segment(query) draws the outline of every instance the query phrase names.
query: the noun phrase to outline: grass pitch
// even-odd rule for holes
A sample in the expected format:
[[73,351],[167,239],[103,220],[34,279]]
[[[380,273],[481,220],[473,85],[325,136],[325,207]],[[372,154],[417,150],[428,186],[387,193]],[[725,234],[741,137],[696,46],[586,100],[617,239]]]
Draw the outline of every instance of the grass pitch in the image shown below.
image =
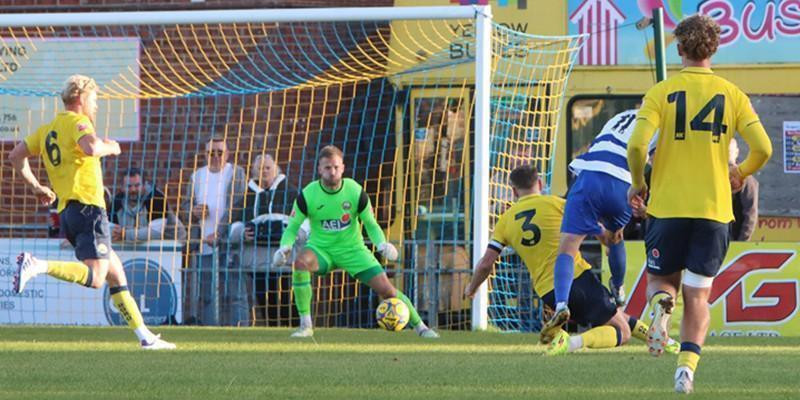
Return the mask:
[[[157,330],[180,348],[171,352],[147,352],[140,350],[131,331],[121,328],[0,327],[0,399],[286,399],[462,399],[553,398],[566,399],[585,398],[642,399],[675,398],[671,384],[676,360],[675,356],[650,357],[642,343],[635,341],[620,349],[582,352],[554,358],[541,355],[543,347],[536,345],[537,335],[443,331],[440,341],[418,339],[412,332],[394,333],[372,330],[317,329],[315,339],[290,340],[288,329],[263,329],[165,328]],[[710,338],[703,350],[692,398],[741,399],[800,399],[800,338]]]

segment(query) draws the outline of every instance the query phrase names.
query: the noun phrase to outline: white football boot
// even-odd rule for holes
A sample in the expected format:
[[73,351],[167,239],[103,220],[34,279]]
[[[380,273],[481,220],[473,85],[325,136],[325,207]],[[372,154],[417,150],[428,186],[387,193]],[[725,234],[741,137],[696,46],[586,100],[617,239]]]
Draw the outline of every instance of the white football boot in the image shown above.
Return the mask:
[[140,343],[142,350],[171,350],[176,349],[176,345],[172,343],[166,341],[160,338],[160,335],[156,335],[154,339],[149,344],[146,340],[142,340]]
[[676,371],[674,378],[675,384],[674,388],[675,392],[680,393],[688,394],[693,392],[693,371],[686,367],[679,367]]
[[666,296],[654,305],[653,310],[654,316],[647,333],[647,339],[648,349],[651,355],[655,357],[661,356],[669,343],[669,334],[671,314],[674,306],[674,299],[670,296]]
[[17,270],[13,278],[13,287],[14,293],[21,294],[28,281],[43,272],[46,272],[46,265],[37,260],[31,253],[24,252],[19,254],[16,260],[17,262]]

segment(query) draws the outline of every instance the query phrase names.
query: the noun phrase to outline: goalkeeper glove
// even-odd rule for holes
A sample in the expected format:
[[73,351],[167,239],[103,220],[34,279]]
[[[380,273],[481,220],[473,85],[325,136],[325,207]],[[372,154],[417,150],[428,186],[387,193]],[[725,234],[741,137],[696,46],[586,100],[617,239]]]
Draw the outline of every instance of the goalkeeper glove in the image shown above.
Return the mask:
[[279,266],[286,265],[288,260],[288,256],[291,251],[291,247],[285,246],[281,246],[273,255],[272,261],[274,266]]
[[380,244],[377,248],[378,250],[386,260],[390,261],[394,261],[398,259],[398,251],[394,245],[388,242]]

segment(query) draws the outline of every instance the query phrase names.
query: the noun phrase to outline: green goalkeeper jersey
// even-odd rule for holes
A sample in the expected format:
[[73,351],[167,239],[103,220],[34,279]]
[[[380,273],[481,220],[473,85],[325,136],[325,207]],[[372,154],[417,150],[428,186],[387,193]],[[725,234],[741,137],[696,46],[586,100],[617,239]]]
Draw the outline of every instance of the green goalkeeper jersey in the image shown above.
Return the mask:
[[324,248],[350,246],[363,246],[364,242],[361,230],[361,222],[365,226],[367,233],[375,246],[380,245],[386,241],[382,230],[375,220],[369,198],[363,188],[355,181],[349,178],[344,178],[338,191],[332,192],[325,188],[318,179],[305,186],[295,201],[288,226],[282,236],[280,245],[290,247],[294,244],[298,230],[305,219],[309,219],[311,229],[308,244]]

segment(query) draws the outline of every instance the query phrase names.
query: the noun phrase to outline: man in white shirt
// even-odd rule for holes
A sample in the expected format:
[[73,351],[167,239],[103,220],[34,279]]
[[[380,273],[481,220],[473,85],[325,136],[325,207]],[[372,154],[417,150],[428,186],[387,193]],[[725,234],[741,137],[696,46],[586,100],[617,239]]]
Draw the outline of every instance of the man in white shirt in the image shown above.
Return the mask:
[[[227,239],[231,213],[241,212],[242,200],[246,183],[244,169],[227,162],[228,150],[224,138],[214,137],[205,145],[207,165],[198,169],[192,174],[190,184],[185,186],[183,212],[189,214],[187,219],[190,230],[190,249],[195,270],[192,288],[194,293],[193,300],[199,296],[199,311],[194,304],[190,305],[190,312],[202,325],[216,325],[220,323],[227,325],[238,325],[240,321],[248,319],[248,302],[243,290],[238,290],[246,282],[238,271],[228,271],[227,266]],[[213,271],[219,271],[218,281],[214,279]],[[214,282],[218,282],[218,293],[214,286]]]

